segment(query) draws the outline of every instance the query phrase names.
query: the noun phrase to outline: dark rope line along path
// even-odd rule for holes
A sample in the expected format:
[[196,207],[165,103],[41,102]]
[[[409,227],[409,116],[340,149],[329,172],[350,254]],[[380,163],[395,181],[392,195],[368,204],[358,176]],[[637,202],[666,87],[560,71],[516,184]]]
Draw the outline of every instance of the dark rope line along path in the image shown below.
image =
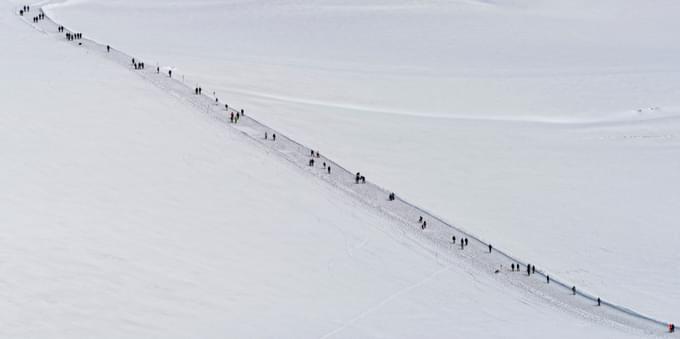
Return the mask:
[[[318,158],[314,157],[314,166],[309,166],[311,149],[291,139],[251,117],[249,111],[235,123],[230,123],[230,115],[242,112],[231,107],[226,111],[223,100],[216,104],[215,98],[204,94],[197,96],[181,74],[168,75],[169,68],[163,66],[157,74],[156,65],[147,64],[144,70],[134,70],[131,61],[133,57],[112,47],[107,53],[107,45],[85,38],[67,41],[64,34],[74,32],[65,27],[63,32],[58,32],[59,25],[46,15],[44,19],[34,23],[32,18],[42,11],[42,7],[50,1],[31,6],[31,10],[20,18],[40,32],[119,64],[137,74],[179,100],[191,105],[200,111],[238,131],[252,142],[285,160],[306,173],[319,179],[344,192],[394,222],[398,228],[396,236],[408,239],[409,245],[415,245],[441,262],[461,266],[468,271],[479,271],[502,283],[524,291],[539,298],[548,304],[587,320],[629,332],[659,336],[668,331],[668,323],[605,300],[601,300],[602,307],[596,307],[598,298],[577,288],[574,296],[571,285],[552,275],[548,285],[546,277],[547,273],[539,268],[530,277],[526,273],[528,263],[495,248],[489,253],[488,243],[463,230],[459,226],[454,226],[433,214],[398,197],[391,201],[387,197],[392,192],[368,181],[364,184],[355,184],[355,174],[322,155]],[[469,245],[461,249],[460,242],[464,238],[469,238]],[[422,216],[428,226],[423,230],[418,220]],[[521,265],[518,271],[510,271],[510,264]],[[331,173],[321,166],[324,161],[331,169]],[[456,243],[452,245],[452,236],[456,236]],[[277,141],[271,141],[274,133]],[[264,139],[265,132],[269,137]]]

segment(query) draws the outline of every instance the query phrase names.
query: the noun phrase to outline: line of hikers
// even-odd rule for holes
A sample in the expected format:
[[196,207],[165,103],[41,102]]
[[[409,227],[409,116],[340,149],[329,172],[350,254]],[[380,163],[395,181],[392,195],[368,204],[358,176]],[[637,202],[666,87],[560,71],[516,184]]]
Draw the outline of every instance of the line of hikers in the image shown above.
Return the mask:
[[57,29],[59,33],[63,33],[65,30],[64,26],[59,25]]
[[[36,23],[40,21],[45,19],[45,17],[44,13],[39,13],[37,16],[33,17],[33,22]],[[20,15],[23,16],[23,12],[20,11]]]
[[67,40],[70,41],[76,40],[78,39],[82,39],[82,33],[73,33],[67,32],[65,35]]
[[30,6],[26,5],[25,4],[22,8],[21,10],[20,8],[19,14],[22,16],[26,13],[30,12]]
[[[313,167],[314,167],[315,162],[315,158],[320,158],[320,152],[318,151],[310,150],[310,159],[308,162],[308,166]],[[331,174],[331,166],[324,161],[322,164],[322,168],[325,169],[328,174]]]
[[[242,112],[236,112],[236,114],[234,114],[233,110],[230,114],[230,122],[235,124],[239,122],[237,121],[243,116],[245,116],[245,114],[243,114],[243,110],[240,111]],[[274,139],[275,141],[275,136]]]
[[357,172],[355,176],[355,183],[357,184],[361,183],[364,184],[366,183],[366,179],[365,176],[361,175],[360,172]]
[[[139,62],[133,58],[132,57],[131,62],[135,70],[142,70],[146,67],[145,66],[144,62]],[[110,49],[108,45],[107,47],[107,51],[111,50]]]

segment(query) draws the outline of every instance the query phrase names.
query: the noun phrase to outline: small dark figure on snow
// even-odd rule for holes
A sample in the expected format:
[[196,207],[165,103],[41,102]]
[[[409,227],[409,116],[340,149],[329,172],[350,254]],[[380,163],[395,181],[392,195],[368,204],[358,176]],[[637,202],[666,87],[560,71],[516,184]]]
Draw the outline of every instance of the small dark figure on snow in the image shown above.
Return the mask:
[[675,329],[675,325],[671,323],[670,325],[669,323],[669,331],[670,333],[674,333]]
[[361,180],[364,185],[366,183],[366,179],[365,176],[361,176]]
[[536,269],[534,264],[533,266],[532,264],[532,274],[535,274]]
[[361,178],[360,172],[357,172],[355,176],[355,183],[358,184]]
[[314,157],[314,151],[312,150],[310,150],[310,156],[313,157]]
[[326,162],[322,162],[324,163],[322,164],[324,169],[325,169],[327,165],[326,166]]
[[548,274],[546,277],[546,283],[549,284],[550,282],[550,278]]
[[310,159],[309,162],[309,166],[312,167],[314,166],[314,159]]
[[465,238],[465,246],[469,245],[468,244],[468,238]]
[[245,116],[244,109],[241,109],[241,112],[240,112],[242,116]]
[[172,78],[172,70],[169,70],[168,73],[170,78]]
[[327,170],[328,174],[331,174],[331,167],[329,166],[328,165]]
[[265,132],[264,137],[265,140],[268,140],[268,134],[269,133]]
[[[275,132],[272,136],[272,140],[275,141],[276,140],[276,136]],[[329,168],[329,174],[330,172],[330,166]]]
[[160,69],[157,65],[157,69],[156,70],[158,75],[160,73]]
[[319,151],[316,151],[316,156],[315,154],[316,158],[320,158],[320,154]]
[[394,193],[390,193],[388,198],[389,198],[390,201],[394,201],[395,199],[395,195]]
[[229,109],[228,104],[225,104],[225,110],[228,111]]
[[573,295],[576,295],[576,287],[574,286],[573,285],[572,290]]
[[423,219],[422,215],[421,217],[420,215],[418,222],[421,223],[422,223]]
[[231,112],[230,117],[230,122],[233,123],[234,121],[234,114],[235,113]]
[[107,45],[106,49],[107,47],[107,53],[111,52],[110,51],[110,45]]
[[456,239],[455,235],[453,236],[452,237],[452,244],[455,244],[456,243]]
[[489,253],[493,252],[492,251],[492,245],[490,244],[488,245]]
[[529,276],[531,275],[531,271],[530,269],[531,265],[529,265],[531,264],[527,265],[527,275]]
[[597,301],[597,306],[601,306],[601,300],[598,296]]
[[20,16],[23,16],[24,12],[23,8],[22,10],[19,11]]

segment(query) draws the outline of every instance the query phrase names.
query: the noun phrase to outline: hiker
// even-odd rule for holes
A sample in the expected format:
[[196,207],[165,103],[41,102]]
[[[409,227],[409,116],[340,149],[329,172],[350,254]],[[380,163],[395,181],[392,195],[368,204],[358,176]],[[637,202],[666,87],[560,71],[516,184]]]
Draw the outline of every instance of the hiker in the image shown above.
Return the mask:
[[23,16],[24,12],[23,9],[19,11],[20,16]]
[[361,180],[364,185],[366,183],[366,179],[365,176],[361,176]]
[[598,296],[597,301],[597,306],[601,306],[601,300]]
[[390,201],[394,201],[395,199],[395,195],[394,193],[390,193],[389,198]]
[[320,154],[318,150],[316,152],[316,158],[320,158]]
[[452,237],[452,244],[455,244],[456,243],[456,239],[455,235],[453,236]]
[[469,245],[468,244],[468,238],[465,238],[465,246]]
[[326,166],[326,162],[323,162],[323,168],[325,169],[327,165]]
[[230,122],[233,123],[234,121],[234,114],[235,113],[231,112],[230,117]]
[[422,225],[422,229],[425,230],[427,226],[427,224],[425,220]]
[[421,223],[422,223],[423,219],[422,215],[421,217],[420,215],[418,222]]
[[244,116],[245,115],[244,110],[245,109],[241,109],[241,115]]
[[671,323],[670,325],[669,323],[669,331],[670,333],[674,333],[675,329],[675,325]]
[[358,184],[360,180],[361,174],[360,176],[360,172],[357,172],[355,176],[355,183]]
[[576,289],[574,285],[572,288],[572,291],[573,295],[576,295]]
[[515,267],[514,263],[511,263],[511,271],[515,272],[513,271],[515,271]]
[[111,52],[110,51],[110,45],[107,45],[106,49],[107,47],[107,53]]
[[530,276],[531,274],[530,266],[532,265],[528,264],[527,267],[527,275]]
[[[276,136],[275,132],[272,136],[272,140],[275,141],[276,140]],[[329,172],[330,174],[330,166],[328,170]]]
[[314,151],[312,150],[310,150],[310,156],[313,157],[314,157]]
[[156,70],[158,75],[160,73],[160,69],[157,65],[157,69]]
[[169,70],[168,73],[170,78],[172,78],[172,70]]
[[198,95],[198,87],[196,87],[194,93],[195,91],[195,95]]
[[490,244],[488,245],[489,253],[493,252],[492,251],[492,245]]
[[268,140],[268,134],[269,133],[265,132],[264,137],[265,140]]
[[314,166],[314,159],[310,159],[309,162],[309,166],[312,167]]
[[546,283],[549,284],[550,283],[550,279],[549,275],[546,275]]
[[328,165],[327,170],[328,174],[331,174],[331,167],[329,166]]
[[535,265],[532,265],[532,274],[535,274],[535,269],[536,271]]

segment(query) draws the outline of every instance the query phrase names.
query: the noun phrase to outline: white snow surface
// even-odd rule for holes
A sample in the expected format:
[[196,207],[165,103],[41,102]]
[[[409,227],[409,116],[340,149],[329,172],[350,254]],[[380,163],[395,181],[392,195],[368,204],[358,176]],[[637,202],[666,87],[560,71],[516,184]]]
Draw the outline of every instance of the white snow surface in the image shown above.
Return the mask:
[[[440,258],[388,217],[283,159],[267,148],[94,52],[37,33],[14,16],[15,2],[1,2],[0,37],[3,46],[0,67],[2,81],[0,229],[1,337],[133,337],[384,338],[443,337],[523,338],[540,336],[610,338],[638,337],[642,333],[610,324],[604,319],[579,316],[455,258]],[[385,67],[371,62],[379,51],[367,36],[341,41],[321,38],[323,31],[298,26],[286,13],[303,11],[300,22],[337,32],[344,18],[397,12],[407,17],[421,12],[436,17],[447,10],[545,13],[532,2],[507,6],[486,2],[431,2],[358,4],[286,2],[71,2],[51,8],[57,19],[105,42],[119,35],[116,47],[161,60],[192,80],[215,88],[219,96],[305,143],[321,146],[322,153],[369,174],[369,178],[431,209],[502,248],[608,299],[665,319],[677,312],[679,274],[671,269],[678,261],[678,232],[671,223],[678,214],[678,122],[671,107],[620,114],[606,104],[582,116],[550,112],[528,122],[526,107],[514,106],[505,117],[455,109],[454,100],[422,116],[398,102],[411,100],[417,108],[440,86],[423,79],[412,94],[401,85],[429,72],[402,61],[421,54],[385,54]],[[654,95],[644,83],[620,100],[674,100],[673,77],[670,70],[641,73],[660,88]],[[240,36],[240,43],[264,50],[221,58],[244,46],[209,39],[225,32]],[[287,50],[297,59],[299,47],[309,59],[279,64],[266,48]],[[385,26],[407,30],[387,15]],[[383,46],[397,48],[404,36],[395,32],[395,42]],[[357,91],[383,108],[365,104]],[[315,47],[291,45],[294,37]],[[318,39],[300,37],[301,32],[316,32]],[[285,20],[290,31],[278,29],[277,20]],[[433,67],[431,77],[450,78]],[[489,84],[503,82],[506,76],[491,77]],[[377,29],[377,39],[394,33]],[[350,48],[366,39],[365,50]],[[335,57],[347,64],[332,68]],[[338,21],[318,19],[323,12]],[[446,39],[443,32],[429,40]],[[322,47],[336,41],[337,49]],[[325,100],[336,94],[345,98]]]
[[617,300],[647,314],[678,321],[680,306],[680,271],[675,268],[680,260],[678,218],[680,214],[680,79],[678,25],[679,2],[668,0],[587,1],[527,0],[487,1],[352,1],[230,1],[88,0],[63,2],[49,7],[48,13],[71,27],[151,62],[176,67],[189,84],[198,84],[227,102],[241,108],[305,144],[316,147],[334,159],[491,242],[598,295]]

